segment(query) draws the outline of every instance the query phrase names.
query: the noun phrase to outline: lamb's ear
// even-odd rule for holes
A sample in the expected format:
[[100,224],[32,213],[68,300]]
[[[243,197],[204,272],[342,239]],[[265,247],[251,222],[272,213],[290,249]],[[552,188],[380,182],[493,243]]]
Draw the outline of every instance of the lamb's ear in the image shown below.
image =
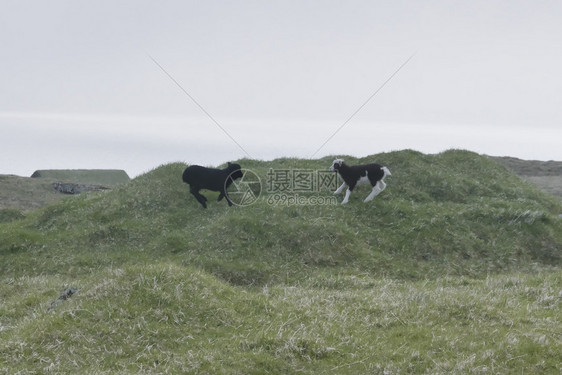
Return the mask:
[[231,165],[231,162],[227,162],[228,167],[232,166]]

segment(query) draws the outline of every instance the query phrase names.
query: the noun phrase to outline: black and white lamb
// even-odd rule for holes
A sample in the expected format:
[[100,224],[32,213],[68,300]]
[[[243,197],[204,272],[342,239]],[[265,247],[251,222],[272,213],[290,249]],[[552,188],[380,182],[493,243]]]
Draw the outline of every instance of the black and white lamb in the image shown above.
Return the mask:
[[231,163],[229,161],[227,168],[221,169],[208,168],[196,165],[188,166],[183,173],[182,180],[186,183],[190,185],[190,191],[204,208],[207,208],[206,197],[198,192],[202,189],[220,192],[218,199],[219,202],[224,196],[231,207],[234,203],[230,200],[226,191],[231,184],[237,179],[243,177],[243,173],[239,164]]
[[340,194],[347,185],[348,188],[345,197],[341,204],[346,204],[348,201],[352,190],[357,186],[369,182],[372,187],[372,191],[363,202],[367,202],[371,200],[386,188],[385,182],[383,181],[385,177],[391,175],[391,174],[388,168],[375,163],[371,164],[350,166],[344,163],[344,159],[335,159],[330,169],[330,170],[338,173],[344,182],[333,194]]

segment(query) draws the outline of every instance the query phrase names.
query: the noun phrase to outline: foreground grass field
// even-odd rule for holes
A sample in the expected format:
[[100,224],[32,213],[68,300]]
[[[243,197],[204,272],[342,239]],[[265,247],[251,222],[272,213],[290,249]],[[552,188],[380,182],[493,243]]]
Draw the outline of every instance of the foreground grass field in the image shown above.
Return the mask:
[[[370,204],[362,204],[368,190],[353,193],[349,205],[272,205],[266,190],[252,206],[230,208],[208,191],[209,209],[203,210],[180,181],[184,163],[164,165],[112,191],[73,197],[0,225],[0,373],[83,373],[88,374],[141,373],[276,374],[309,373],[355,374],[432,373],[560,373],[562,369],[562,251],[562,205],[558,199],[545,194],[488,158],[465,151],[450,151],[437,155],[400,151],[349,162],[379,161],[393,171],[386,190]],[[319,170],[328,168],[332,158],[317,160],[280,159],[270,162],[239,160],[266,182],[271,170]],[[78,291],[70,298],[56,300],[67,287]],[[330,197],[330,191],[315,191],[313,195]]]
[[49,311],[46,302],[58,296],[53,292],[66,283],[61,278],[40,276],[4,280],[1,294],[12,296],[5,300],[1,349],[5,373],[118,373],[207,373],[211,374],[314,373],[354,374],[373,373],[559,373],[561,360],[560,309],[561,272],[553,270],[490,276],[482,279],[451,277],[412,282],[373,278],[366,275],[315,275],[294,286],[282,285],[246,290],[228,284],[200,270],[163,262],[152,265],[107,268],[75,281],[75,286],[81,289],[75,297]]

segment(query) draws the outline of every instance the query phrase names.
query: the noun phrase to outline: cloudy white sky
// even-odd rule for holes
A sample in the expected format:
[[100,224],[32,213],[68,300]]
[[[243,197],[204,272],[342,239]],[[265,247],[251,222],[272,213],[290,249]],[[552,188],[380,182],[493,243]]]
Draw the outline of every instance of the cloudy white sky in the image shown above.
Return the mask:
[[[527,159],[562,160],[562,1],[290,1],[0,1],[0,174],[30,175],[36,169],[67,168],[124,168],[132,177],[173,160],[212,166],[247,156],[265,160],[283,156],[311,157],[334,132],[389,79],[410,56],[415,55],[314,157],[349,154],[359,156],[409,148],[431,153],[460,147],[489,155],[508,155]],[[241,147],[231,140],[220,127],[227,131]],[[213,121],[187,94],[212,116]]]

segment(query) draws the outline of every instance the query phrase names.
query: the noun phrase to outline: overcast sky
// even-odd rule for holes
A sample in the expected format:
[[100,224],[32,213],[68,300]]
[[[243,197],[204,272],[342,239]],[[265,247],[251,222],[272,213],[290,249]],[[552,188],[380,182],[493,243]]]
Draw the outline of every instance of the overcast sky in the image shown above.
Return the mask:
[[0,1],[0,174],[30,175],[37,169],[94,168],[124,168],[132,177],[168,162],[181,161],[191,164],[215,165],[245,157],[267,160],[281,156],[314,157],[349,154],[359,156],[409,148],[433,154],[450,148],[461,148],[491,155],[508,155],[527,159],[562,160],[562,1],[170,1]]

